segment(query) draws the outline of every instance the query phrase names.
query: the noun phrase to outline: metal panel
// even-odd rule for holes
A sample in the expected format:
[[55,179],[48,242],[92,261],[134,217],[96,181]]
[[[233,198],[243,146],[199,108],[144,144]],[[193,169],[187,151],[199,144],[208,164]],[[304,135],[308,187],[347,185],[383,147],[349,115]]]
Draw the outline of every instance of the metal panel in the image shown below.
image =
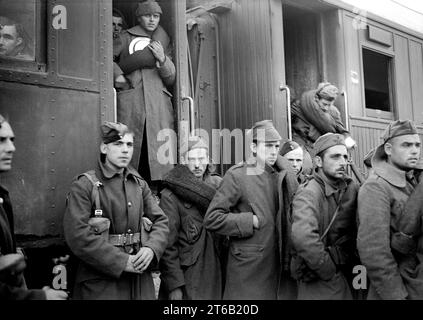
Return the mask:
[[396,105],[397,119],[413,119],[412,101],[411,94],[410,69],[409,55],[408,48],[408,39],[399,35],[395,35],[394,39],[395,55],[395,80],[394,80],[396,91],[396,96],[397,100]]
[[17,150],[15,154],[13,168],[3,181],[10,191],[16,213],[16,234],[41,236],[60,235],[66,195],[73,177],[93,166],[98,155],[97,148],[99,141],[99,95],[91,93],[83,94],[76,91],[55,89],[9,83],[1,83],[0,100],[1,112],[7,115],[15,133]]
[[423,47],[421,43],[414,41],[410,41],[410,64],[412,96],[414,121],[418,124],[423,125],[423,62]]

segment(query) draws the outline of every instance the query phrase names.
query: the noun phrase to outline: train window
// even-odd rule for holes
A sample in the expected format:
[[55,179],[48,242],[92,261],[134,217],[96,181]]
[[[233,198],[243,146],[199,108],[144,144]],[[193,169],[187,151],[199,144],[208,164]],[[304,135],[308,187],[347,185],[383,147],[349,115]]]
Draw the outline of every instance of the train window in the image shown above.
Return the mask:
[[366,112],[367,116],[380,118],[393,119],[394,110],[393,109],[393,103],[391,85],[391,77],[392,57],[363,48],[363,65],[364,75],[365,97]]
[[14,60],[35,61],[35,52],[36,8],[36,0],[28,1],[20,1],[0,0],[0,58],[3,60]]

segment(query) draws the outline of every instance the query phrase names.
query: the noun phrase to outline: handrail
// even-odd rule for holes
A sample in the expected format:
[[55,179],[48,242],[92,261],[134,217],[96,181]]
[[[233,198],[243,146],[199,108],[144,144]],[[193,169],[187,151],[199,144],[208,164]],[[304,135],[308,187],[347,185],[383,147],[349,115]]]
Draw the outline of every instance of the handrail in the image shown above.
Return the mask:
[[189,96],[188,96],[180,98],[183,100],[188,100],[189,102],[189,117],[190,129],[190,133],[188,133],[192,136],[194,135],[195,125],[195,117],[194,102],[193,98]]
[[280,87],[280,91],[284,91],[286,92],[287,106],[288,133],[288,139],[291,140],[292,140],[292,128],[291,109],[291,97],[290,88],[287,86],[281,85]]
[[348,100],[348,96],[346,91],[344,91],[340,94],[344,97],[344,102],[345,120],[345,126],[348,131],[350,131],[349,120],[349,113]]

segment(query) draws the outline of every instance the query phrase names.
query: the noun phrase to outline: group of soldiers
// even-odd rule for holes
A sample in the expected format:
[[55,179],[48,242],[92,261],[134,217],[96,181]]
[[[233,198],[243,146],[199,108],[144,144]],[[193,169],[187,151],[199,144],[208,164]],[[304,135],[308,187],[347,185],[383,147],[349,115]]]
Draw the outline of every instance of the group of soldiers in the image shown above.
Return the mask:
[[[95,168],[78,176],[71,186],[63,221],[66,243],[79,262],[72,294],[73,299],[157,299],[152,272],[159,270],[161,281],[159,298],[172,300],[189,299],[352,299],[357,297],[351,282],[353,266],[364,265],[369,279],[367,299],[423,299],[423,276],[420,271],[422,231],[422,205],[420,173],[423,168],[420,161],[420,138],[412,121],[396,121],[389,124],[384,133],[382,142],[373,152],[370,175],[361,187],[348,176],[348,151],[343,134],[327,133],[317,138],[312,149],[313,168],[307,175],[301,166],[302,148],[295,142],[287,141],[281,146],[282,138],[269,119],[255,124],[250,131],[252,138],[250,158],[230,168],[222,178],[214,173],[210,164],[208,144],[201,138],[192,139],[180,163],[165,175],[159,204],[153,195],[147,183],[130,164],[134,148],[134,134],[125,124],[106,122],[101,126],[102,138],[99,160]],[[0,218],[0,294],[3,299],[67,299],[67,293],[46,287],[41,290],[27,290],[22,273],[22,259],[14,239],[12,206],[7,191],[1,187]],[[0,116],[0,174],[10,170],[15,149],[13,144],[14,134],[8,121]]]
[[[419,299],[423,298],[423,275],[420,271],[422,248],[422,183],[420,177],[423,166],[420,160],[421,142],[415,125],[410,121],[394,121],[386,128],[380,145],[369,153],[365,163],[372,169],[362,186],[349,176],[349,152],[356,144],[342,122],[340,113],[334,104],[339,91],[333,84],[321,83],[316,90],[306,91],[298,101],[292,101],[293,141],[284,141],[270,119],[255,123],[249,132],[251,136],[250,157],[227,171],[223,178],[215,173],[209,159],[209,144],[199,136],[191,139],[177,166],[159,166],[157,159],[157,131],[163,128],[173,129],[172,103],[166,87],[175,81],[175,69],[168,52],[169,38],[159,24],[162,11],[155,1],[139,3],[136,11],[139,24],[115,38],[115,87],[118,92],[118,122],[107,122],[102,125],[99,158],[94,169],[77,176],[67,196],[63,224],[66,243],[78,262],[72,293],[72,299],[213,299],[269,299]],[[15,241],[12,206],[7,190],[0,186],[0,299],[67,299],[66,292],[45,287],[41,290],[28,290],[24,278],[25,260]],[[0,174],[10,171],[15,150],[13,130],[9,122],[0,115]],[[364,265],[369,282],[369,289],[359,294],[352,284],[354,266]],[[160,272],[159,293],[153,274]],[[121,18],[114,20],[117,30],[124,25]],[[160,188],[155,184],[152,189],[151,181],[160,181]],[[143,36],[150,39],[146,46]]]

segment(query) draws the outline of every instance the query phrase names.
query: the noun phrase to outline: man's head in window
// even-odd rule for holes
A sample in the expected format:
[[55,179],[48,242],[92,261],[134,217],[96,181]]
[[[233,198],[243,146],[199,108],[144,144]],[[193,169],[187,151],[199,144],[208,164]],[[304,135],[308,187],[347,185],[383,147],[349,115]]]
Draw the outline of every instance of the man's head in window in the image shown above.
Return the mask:
[[327,83],[320,83],[317,89],[316,94],[316,100],[320,107],[326,111],[332,106],[333,106],[334,102],[338,95],[338,88],[330,83],[326,82]]
[[162,10],[157,2],[148,0],[144,2],[139,3],[136,12],[136,16],[140,26],[148,32],[152,33],[156,30],[159,25],[160,19],[162,14]]
[[25,59],[30,57],[26,51],[27,47],[26,34],[21,24],[9,18],[0,16],[0,56],[12,57]]

